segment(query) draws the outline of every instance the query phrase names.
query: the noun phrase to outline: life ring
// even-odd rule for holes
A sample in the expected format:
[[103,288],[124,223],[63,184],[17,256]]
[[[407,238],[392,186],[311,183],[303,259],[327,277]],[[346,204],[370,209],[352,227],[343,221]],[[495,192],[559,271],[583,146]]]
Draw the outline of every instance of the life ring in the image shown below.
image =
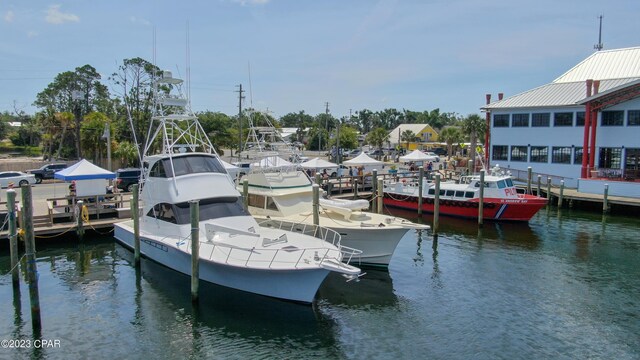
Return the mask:
[[86,205],[83,205],[82,207],[81,214],[83,222],[89,222],[89,214],[88,209]]

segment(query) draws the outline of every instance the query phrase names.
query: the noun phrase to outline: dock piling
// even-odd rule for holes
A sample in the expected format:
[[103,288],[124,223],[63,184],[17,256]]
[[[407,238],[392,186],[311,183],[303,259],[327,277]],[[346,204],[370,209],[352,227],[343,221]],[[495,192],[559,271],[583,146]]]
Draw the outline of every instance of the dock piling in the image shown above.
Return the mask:
[[313,223],[315,225],[319,225],[319,185],[317,184],[313,184],[312,189],[312,197],[313,195],[312,201]]
[[19,290],[19,285],[18,256],[19,249],[18,247],[16,227],[16,220],[15,203],[16,193],[14,189],[10,189],[6,191],[7,200],[8,222],[9,237],[10,243],[10,252],[12,275],[12,279],[14,291],[17,287]]
[[423,190],[424,172],[424,167],[420,165],[419,169],[418,190],[418,215],[422,215],[423,194]]
[[243,202],[244,210],[247,211],[248,211],[248,180],[246,177],[243,181]]
[[198,301],[199,277],[199,206],[199,200],[191,200],[190,203],[191,236],[191,299],[194,303]]
[[375,201],[377,193],[377,184],[378,174],[377,169],[373,169],[372,174],[372,200],[371,204],[372,212],[377,213],[377,201]]
[[537,175],[537,189],[536,196],[540,197],[541,193],[541,175]]
[[532,167],[528,167],[527,170],[527,194],[532,194]]
[[131,208],[131,216],[133,220],[134,236],[134,263],[136,267],[140,267],[140,228],[139,224],[140,220],[139,211],[139,184],[134,184],[132,189]]
[[548,201],[547,204],[550,205],[552,201],[551,190],[551,179],[549,176],[547,179],[547,192],[546,196]]
[[440,191],[440,175],[438,172],[435,177],[435,193],[434,204],[433,225],[432,229],[434,240],[437,240],[439,227],[439,213]]
[[483,226],[483,212],[484,190],[485,168],[480,171],[480,181],[479,194],[478,215],[478,224],[481,229]]
[[378,179],[377,182],[377,213],[382,215],[383,211],[383,195],[384,197],[383,188],[383,179]]
[[83,210],[83,202],[82,200],[78,200],[76,204],[77,204],[77,219],[76,217],[77,224],[76,229],[76,233],[78,237],[81,242],[83,241],[84,233],[83,218],[82,214]]
[[564,180],[561,180],[560,190],[559,194],[558,203],[558,208],[561,208],[563,203],[564,189],[565,184]]
[[29,286],[29,293],[31,308],[31,312],[32,326],[34,333],[40,333],[41,329],[41,322],[38,283],[38,278],[36,260],[36,255],[35,240],[33,222],[33,210],[31,186],[27,185],[21,187],[23,205],[22,206],[25,221],[22,225],[24,231],[24,235],[27,269],[27,274]]
[[603,209],[603,213],[605,213],[605,214],[609,212],[608,195],[609,186],[608,184],[604,184]]

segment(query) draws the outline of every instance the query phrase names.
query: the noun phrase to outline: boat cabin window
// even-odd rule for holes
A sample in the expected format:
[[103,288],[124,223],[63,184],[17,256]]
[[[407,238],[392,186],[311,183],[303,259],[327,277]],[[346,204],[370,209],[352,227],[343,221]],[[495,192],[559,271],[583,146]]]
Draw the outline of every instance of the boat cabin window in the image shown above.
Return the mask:
[[262,209],[265,208],[265,197],[262,195],[252,194],[248,194],[248,206],[250,206]]
[[501,189],[506,187],[506,184],[504,180],[501,180],[497,182],[497,187]]
[[444,196],[445,194],[445,190],[440,190],[439,193],[440,196]]
[[175,157],[173,159],[173,169],[169,158],[157,161],[153,166],[150,172],[150,176],[155,177],[172,178],[175,171],[175,176],[180,176],[195,173],[206,173],[210,172],[217,173],[226,173],[226,171],[217,158],[210,156],[193,154],[195,155]]
[[455,197],[460,197],[460,198],[464,197],[465,193],[464,191],[456,191],[455,193]]
[[[485,181],[484,183],[484,187],[487,188],[491,187],[495,187],[495,183],[487,182]],[[481,182],[478,181],[474,182],[474,187],[480,188],[480,183]]]
[[454,196],[455,192],[454,190],[446,190],[446,196]]
[[270,210],[273,210],[278,211],[278,208],[275,202],[272,197],[267,197],[266,200],[266,208]]
[[468,191],[466,193],[465,191],[464,197],[467,198],[474,198],[474,192]]
[[428,190],[428,194],[431,195],[435,195],[435,189],[431,188]]
[[[200,200],[199,208],[200,221],[208,220],[222,217],[241,216],[248,216],[248,213],[244,210],[241,197],[226,197],[210,198]],[[183,224],[190,224],[190,202],[182,202],[177,204],[161,203],[154,206],[147,214],[147,216],[155,217],[160,220],[182,225]]]
[[511,178],[509,178],[505,179],[505,180],[507,187],[513,187],[514,185]]

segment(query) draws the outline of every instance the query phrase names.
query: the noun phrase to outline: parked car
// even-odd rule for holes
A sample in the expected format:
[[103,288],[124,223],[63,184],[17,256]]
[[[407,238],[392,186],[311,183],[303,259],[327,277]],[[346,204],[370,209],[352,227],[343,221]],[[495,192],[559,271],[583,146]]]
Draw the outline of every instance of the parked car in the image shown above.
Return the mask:
[[133,189],[133,185],[138,184],[140,180],[141,174],[141,170],[138,168],[125,168],[123,169],[118,169],[116,172],[116,187],[123,191],[131,192]]
[[361,152],[361,150],[359,149],[353,149],[355,150],[351,150],[345,153],[344,156],[347,157],[352,158],[358,156]]
[[29,184],[36,184],[36,179],[35,175],[31,174],[27,174],[22,172],[16,171],[6,171],[4,172],[0,172],[0,187],[4,188],[9,186],[10,182],[16,187],[17,187]]
[[443,148],[434,148],[432,152],[439,156],[443,156],[447,155],[447,150]]
[[55,172],[62,170],[69,166],[65,163],[53,163],[44,165],[38,169],[27,170],[27,173],[35,175],[35,180],[38,185],[42,180],[53,179]]
[[435,158],[435,162],[440,162],[440,158],[436,153],[427,151],[423,151],[426,155],[431,156]]

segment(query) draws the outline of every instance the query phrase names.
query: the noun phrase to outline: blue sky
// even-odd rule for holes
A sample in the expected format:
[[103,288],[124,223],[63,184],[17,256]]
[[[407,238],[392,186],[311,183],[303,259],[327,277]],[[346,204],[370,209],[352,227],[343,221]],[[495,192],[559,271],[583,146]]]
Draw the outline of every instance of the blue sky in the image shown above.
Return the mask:
[[129,0],[90,1],[74,0],[46,1],[0,0],[0,111],[13,111],[14,104],[28,113],[37,111],[32,105],[37,93],[43,90],[57,74],[86,64],[93,65],[105,80],[126,58],[141,57],[151,61],[153,56],[153,28],[156,33],[156,62],[159,67],[184,75],[186,67],[186,30],[189,23],[192,104],[195,111],[211,110],[231,114],[237,113],[236,84],[242,84],[247,91],[245,105],[272,112],[275,117],[302,110],[313,115],[324,112],[326,101],[334,117],[347,116],[350,110],[395,108],[419,111],[436,109],[466,115],[479,112],[487,93],[513,95],[550,82],[592,53],[598,37],[598,15],[604,14],[603,35],[604,49],[640,46],[640,1],[552,0],[525,1],[463,0],[203,0],[199,1]]

